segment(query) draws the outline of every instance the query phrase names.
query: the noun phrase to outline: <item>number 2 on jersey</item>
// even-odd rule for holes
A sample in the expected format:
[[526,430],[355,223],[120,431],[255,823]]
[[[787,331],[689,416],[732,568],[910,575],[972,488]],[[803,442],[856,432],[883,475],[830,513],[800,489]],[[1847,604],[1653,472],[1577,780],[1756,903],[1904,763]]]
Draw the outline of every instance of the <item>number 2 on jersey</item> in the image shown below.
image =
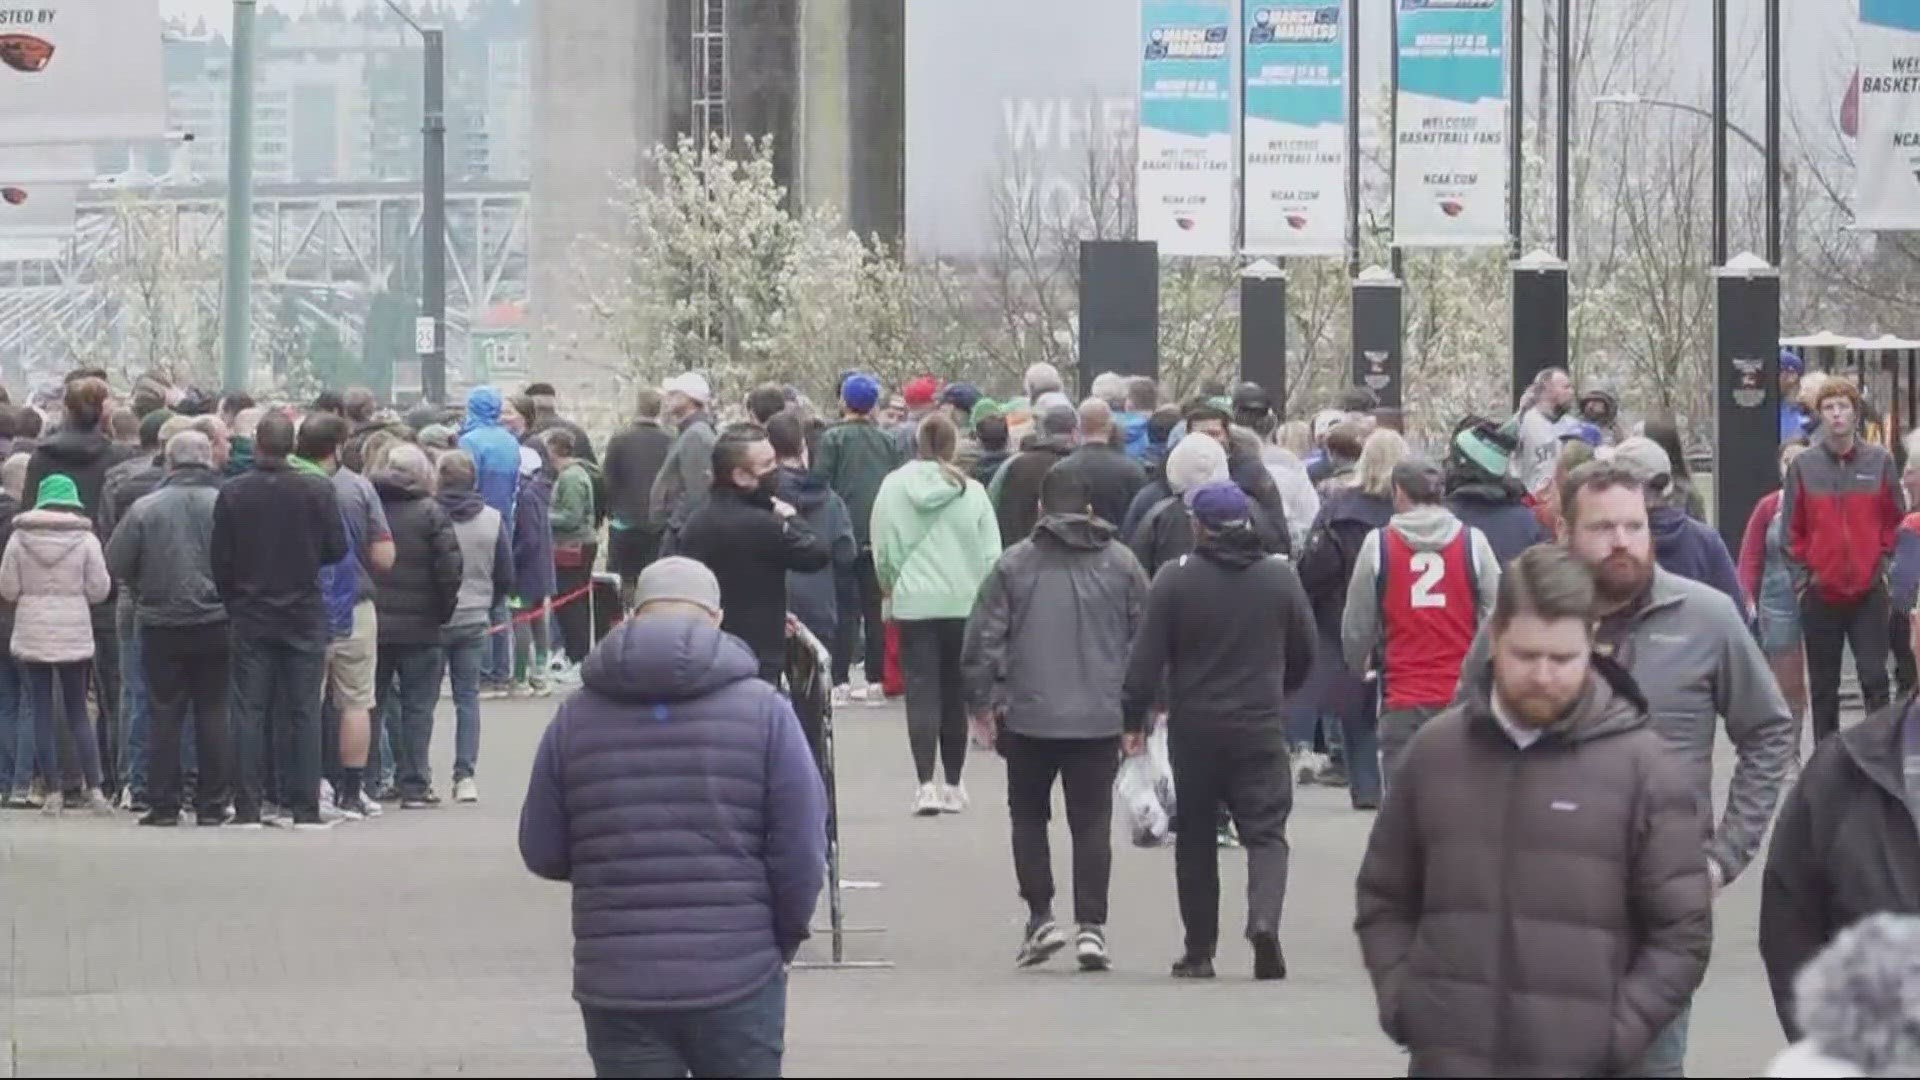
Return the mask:
[[1444,553],[1431,551],[1414,552],[1410,560],[1410,568],[1420,575],[1414,582],[1411,589],[1411,606],[1416,609],[1427,608],[1444,608],[1448,605],[1446,595],[1434,591],[1441,585],[1446,569]]

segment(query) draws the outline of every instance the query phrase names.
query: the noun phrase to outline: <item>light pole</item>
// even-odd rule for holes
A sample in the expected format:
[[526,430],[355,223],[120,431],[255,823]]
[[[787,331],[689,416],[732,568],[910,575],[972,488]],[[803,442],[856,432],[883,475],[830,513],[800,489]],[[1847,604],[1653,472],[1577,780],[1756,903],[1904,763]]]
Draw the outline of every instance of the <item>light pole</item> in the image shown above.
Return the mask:
[[[386,0],[387,6],[422,37],[424,75],[422,259],[422,318],[431,320],[431,350],[420,349],[422,396],[428,403],[441,404],[446,400],[446,304],[445,253],[446,249],[445,86],[444,31],[437,27],[423,27],[393,0]],[[419,336],[418,345],[427,345],[425,336]]]
[[253,110],[256,0],[234,0],[228,145],[227,229],[224,286],[223,369],[224,388],[229,391],[246,391],[250,380],[252,175],[253,167]]

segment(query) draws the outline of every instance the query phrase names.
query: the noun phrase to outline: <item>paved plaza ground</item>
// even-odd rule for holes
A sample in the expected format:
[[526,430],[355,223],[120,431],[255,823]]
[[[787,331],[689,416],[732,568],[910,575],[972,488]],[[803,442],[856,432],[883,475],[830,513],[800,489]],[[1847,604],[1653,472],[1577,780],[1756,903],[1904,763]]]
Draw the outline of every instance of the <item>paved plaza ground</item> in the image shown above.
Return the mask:
[[[6,811],[0,821],[0,1075],[589,1075],[569,982],[568,890],[528,876],[515,851],[516,819],[533,747],[555,702],[488,702],[479,806],[404,813],[319,834],[135,828],[129,816],[110,822]],[[1295,859],[1283,933],[1292,975],[1284,984],[1251,984],[1251,961],[1238,941],[1223,949],[1220,980],[1177,984],[1165,975],[1180,939],[1169,850],[1135,850],[1117,839],[1110,938],[1117,969],[1097,976],[1055,968],[1019,973],[1011,963],[1024,913],[1013,891],[1000,761],[980,758],[968,776],[975,809],[960,818],[909,818],[910,770],[901,714],[896,708],[843,712],[839,722],[848,877],[881,885],[847,893],[851,921],[887,927],[887,934],[854,940],[853,956],[894,960],[891,971],[796,971],[790,988],[789,1075],[1260,1075],[1371,1076],[1404,1071],[1405,1059],[1378,1033],[1372,996],[1351,930],[1354,878],[1372,816],[1347,810],[1344,792],[1306,789],[1291,825]],[[1752,1075],[1782,1045],[1755,946],[1758,866],[1720,899],[1715,957],[1694,1011],[1690,1070],[1697,1075]],[[1225,854],[1223,927],[1240,923],[1243,861]],[[451,714],[443,707],[434,758],[440,771],[450,763]],[[1067,883],[1064,823],[1056,813],[1055,862]]]

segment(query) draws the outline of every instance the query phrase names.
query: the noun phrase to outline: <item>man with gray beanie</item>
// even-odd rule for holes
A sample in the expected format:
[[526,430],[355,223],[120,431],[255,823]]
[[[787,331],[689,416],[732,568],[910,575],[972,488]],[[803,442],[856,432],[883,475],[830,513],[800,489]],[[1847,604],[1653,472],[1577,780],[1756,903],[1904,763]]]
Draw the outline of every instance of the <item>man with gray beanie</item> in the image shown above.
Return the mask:
[[1027,538],[1040,518],[1039,503],[1042,479],[1050,469],[1073,453],[1077,444],[1079,415],[1070,405],[1062,404],[1040,413],[1037,435],[1031,446],[1024,448],[1004,465],[988,488],[995,505],[1003,550]]
[[1440,466],[1424,459],[1408,459],[1392,471],[1394,514],[1387,526],[1369,533],[1359,548],[1344,607],[1341,642],[1350,671],[1371,674],[1380,701],[1379,742],[1385,780],[1390,785],[1405,748],[1420,727],[1452,703],[1460,666],[1479,626],[1493,610],[1501,568],[1486,535],[1462,522],[1444,505],[1445,481]]
[[[1209,823],[1222,803],[1230,811],[1248,857],[1247,936],[1253,947],[1255,979],[1283,979],[1287,973],[1278,935],[1288,872],[1287,820],[1293,805],[1284,699],[1303,685],[1313,661],[1316,633],[1311,605],[1297,575],[1287,561],[1266,552],[1252,525],[1252,504],[1240,487],[1227,480],[1204,485],[1189,498],[1196,544],[1193,552],[1168,565],[1154,578],[1123,686],[1123,744],[1128,754],[1144,752],[1150,712],[1164,689],[1172,766],[1182,822]],[[1211,978],[1218,935],[1219,879],[1215,833],[1204,827],[1180,827],[1176,842],[1176,879],[1186,947],[1171,971],[1176,978]]]
[[587,1047],[598,1075],[780,1076],[786,1016],[787,965],[805,939],[826,867],[826,798],[821,779],[795,713],[784,695],[758,677],[760,661],[743,642],[721,630],[720,584],[705,566],[686,557],[667,557],[648,566],[636,581],[634,614],[599,643],[582,668],[584,689],[564,702],[539,744],[521,817],[518,843],[525,865],[537,876],[573,885],[573,994],[583,1013]]
[[1647,493],[1648,519],[1658,565],[1670,573],[1709,585],[1730,597],[1739,612],[1748,608],[1732,557],[1718,531],[1687,514],[1684,506],[1673,505],[1672,470],[1670,456],[1658,443],[1641,435],[1625,439],[1614,449],[1612,462],[1641,479]]

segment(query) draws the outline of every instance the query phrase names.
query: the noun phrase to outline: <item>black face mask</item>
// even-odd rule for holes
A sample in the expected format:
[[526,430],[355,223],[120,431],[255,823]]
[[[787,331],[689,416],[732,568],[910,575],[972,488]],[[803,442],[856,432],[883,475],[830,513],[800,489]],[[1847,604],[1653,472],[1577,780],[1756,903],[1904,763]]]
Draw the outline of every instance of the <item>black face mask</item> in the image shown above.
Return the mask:
[[777,466],[767,472],[758,475],[755,486],[747,492],[750,500],[765,505],[771,505],[772,500],[776,497],[779,478],[779,470]]

